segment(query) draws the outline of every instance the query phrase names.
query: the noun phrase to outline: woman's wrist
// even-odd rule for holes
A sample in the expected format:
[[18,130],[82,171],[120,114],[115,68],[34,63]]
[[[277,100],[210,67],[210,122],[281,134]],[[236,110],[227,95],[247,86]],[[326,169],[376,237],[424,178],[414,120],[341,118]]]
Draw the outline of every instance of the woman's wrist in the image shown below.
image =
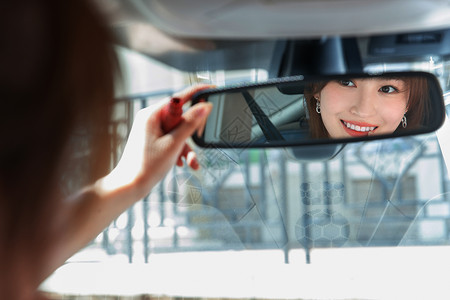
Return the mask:
[[100,198],[110,201],[118,201],[128,206],[138,201],[146,196],[151,191],[152,185],[152,180],[140,178],[144,176],[138,176],[130,178],[123,177],[124,173],[119,170],[114,170],[104,177],[99,179],[94,185],[93,188]]

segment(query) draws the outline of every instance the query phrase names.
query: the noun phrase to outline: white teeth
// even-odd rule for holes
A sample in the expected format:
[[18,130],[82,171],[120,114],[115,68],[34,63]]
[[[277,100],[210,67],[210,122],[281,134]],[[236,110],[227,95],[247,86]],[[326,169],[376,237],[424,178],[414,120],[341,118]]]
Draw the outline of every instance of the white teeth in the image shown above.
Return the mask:
[[348,128],[356,131],[363,132],[368,132],[373,130],[377,127],[363,127],[356,125],[348,123],[343,121],[344,125]]

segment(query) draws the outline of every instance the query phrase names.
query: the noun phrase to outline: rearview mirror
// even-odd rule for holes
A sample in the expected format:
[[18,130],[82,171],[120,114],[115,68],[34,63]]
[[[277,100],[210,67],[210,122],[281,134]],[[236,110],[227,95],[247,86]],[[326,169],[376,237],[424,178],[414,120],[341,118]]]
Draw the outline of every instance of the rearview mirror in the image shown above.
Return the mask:
[[300,76],[283,78],[259,84],[252,84],[205,90],[194,96],[193,104],[206,100],[214,105],[201,136],[195,135],[193,140],[199,145],[205,147],[232,148],[255,147],[283,147],[305,145],[342,143],[419,134],[433,132],[444,123],[444,100],[439,83],[433,75],[423,72],[398,72],[372,75],[362,74],[327,76]]

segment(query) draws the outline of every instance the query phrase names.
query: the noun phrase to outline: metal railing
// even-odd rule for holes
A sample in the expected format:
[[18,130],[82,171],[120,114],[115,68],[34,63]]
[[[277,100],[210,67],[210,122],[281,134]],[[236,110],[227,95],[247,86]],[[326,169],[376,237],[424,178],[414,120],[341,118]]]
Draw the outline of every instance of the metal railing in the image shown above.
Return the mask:
[[[332,247],[420,245],[441,245],[449,243],[450,206],[448,193],[449,183],[439,146],[434,136],[420,136],[387,141],[354,144],[348,145],[336,159],[326,161],[306,163],[290,159],[283,150],[243,150],[197,149],[202,167],[201,172],[192,172],[186,168],[175,168],[142,200],[113,222],[90,247],[102,247],[109,254],[125,254],[131,263],[139,256],[145,263],[153,253],[164,252],[236,250],[253,249],[278,249],[284,252],[285,262],[289,262],[289,250],[301,248],[306,251],[306,262],[310,261],[310,251],[315,248]],[[137,107],[145,107],[153,98],[171,94],[171,90],[162,93],[141,95],[120,100],[125,117],[117,119],[114,127],[117,131],[122,127],[130,128],[133,110]],[[114,160],[118,159],[120,153],[114,153]],[[124,142],[127,135],[122,133]],[[118,150],[122,145],[115,145]]]

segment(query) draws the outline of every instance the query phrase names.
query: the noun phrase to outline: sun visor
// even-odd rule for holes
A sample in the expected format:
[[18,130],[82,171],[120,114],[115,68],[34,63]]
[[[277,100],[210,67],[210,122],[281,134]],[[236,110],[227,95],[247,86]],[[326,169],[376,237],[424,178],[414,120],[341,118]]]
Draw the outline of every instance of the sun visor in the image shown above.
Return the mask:
[[447,0],[344,0],[322,1],[300,0],[295,1],[289,0],[268,1],[264,0],[226,0],[222,1],[200,0],[179,1],[175,0],[131,0],[116,4],[136,13],[136,19],[143,20],[150,23],[169,34],[181,38],[231,38],[235,39],[244,38],[306,38],[341,35],[353,35],[384,34],[409,31],[432,30],[439,28],[450,27],[450,7]]

